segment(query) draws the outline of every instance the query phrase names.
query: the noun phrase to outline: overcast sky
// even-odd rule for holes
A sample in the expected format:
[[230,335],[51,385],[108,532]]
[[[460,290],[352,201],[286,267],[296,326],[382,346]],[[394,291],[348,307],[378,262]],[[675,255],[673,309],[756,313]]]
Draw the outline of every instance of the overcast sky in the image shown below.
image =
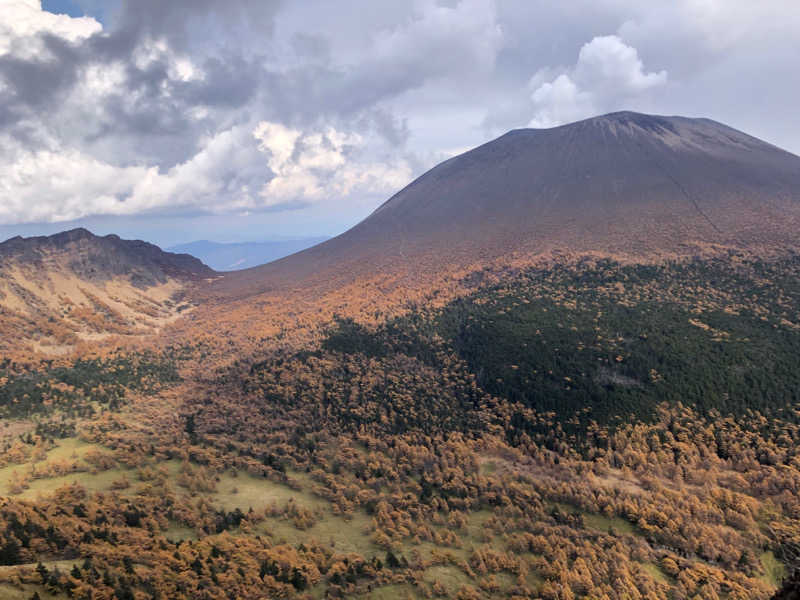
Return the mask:
[[143,238],[165,245],[197,239],[248,240],[337,234],[358,221],[405,184],[441,160],[519,127],[548,127],[620,109],[713,118],[800,154],[800,11],[796,0],[567,0],[558,3],[532,0],[284,0],[45,0],[0,0],[0,237],[49,233],[83,224],[96,232]]

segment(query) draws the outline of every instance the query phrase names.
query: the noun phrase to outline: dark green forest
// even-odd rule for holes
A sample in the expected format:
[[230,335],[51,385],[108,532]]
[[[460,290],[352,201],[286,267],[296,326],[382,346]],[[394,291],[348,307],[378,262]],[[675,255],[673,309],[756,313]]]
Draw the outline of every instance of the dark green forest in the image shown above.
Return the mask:
[[[530,271],[500,285],[488,287],[436,311],[415,312],[371,330],[348,319],[339,319],[323,343],[325,350],[383,358],[396,354],[407,355],[435,368],[442,368],[441,356],[451,353],[466,362],[481,388],[490,394],[545,412],[555,412],[564,422],[576,417],[584,424],[590,419],[605,424],[652,418],[657,404],[679,402],[705,413],[712,409],[739,416],[751,410],[773,413],[800,400],[800,370],[796,369],[800,348],[800,332],[787,318],[796,320],[800,290],[797,281],[770,263],[753,262],[736,269],[727,262],[678,264],[659,266],[623,266],[609,261],[575,270],[564,268]],[[796,261],[789,261],[784,268],[798,268]]]

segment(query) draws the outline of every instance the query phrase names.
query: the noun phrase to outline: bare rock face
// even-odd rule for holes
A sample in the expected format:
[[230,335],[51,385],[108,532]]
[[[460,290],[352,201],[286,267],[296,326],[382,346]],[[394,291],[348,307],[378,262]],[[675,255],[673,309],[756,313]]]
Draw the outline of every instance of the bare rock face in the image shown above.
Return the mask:
[[213,277],[215,272],[190,255],[168,253],[147,242],[123,240],[114,235],[99,237],[84,229],[76,229],[51,236],[26,238],[16,237],[0,244],[0,321],[6,334],[0,342],[0,350],[34,349],[54,353],[65,353],[82,340],[98,340],[113,334],[126,336],[152,333],[190,307],[182,301],[185,286]]
[[515,253],[586,252],[644,258],[661,255],[690,255],[710,245],[757,249],[796,248],[800,213],[800,158],[713,120],[619,112],[549,129],[520,129],[437,165],[392,197],[358,225],[334,239],[270,265],[227,276],[217,283],[220,292],[292,285],[305,279],[342,279],[352,273],[424,269],[434,270],[448,266],[470,265]]

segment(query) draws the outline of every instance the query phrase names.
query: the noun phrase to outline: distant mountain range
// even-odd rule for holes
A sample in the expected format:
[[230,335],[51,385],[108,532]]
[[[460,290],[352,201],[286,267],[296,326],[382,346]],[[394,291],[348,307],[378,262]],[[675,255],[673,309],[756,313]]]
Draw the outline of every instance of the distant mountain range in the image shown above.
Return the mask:
[[325,236],[299,239],[257,242],[223,243],[201,240],[166,248],[169,252],[189,254],[200,259],[204,263],[217,271],[228,271],[245,269],[268,263],[308,248],[329,239]]

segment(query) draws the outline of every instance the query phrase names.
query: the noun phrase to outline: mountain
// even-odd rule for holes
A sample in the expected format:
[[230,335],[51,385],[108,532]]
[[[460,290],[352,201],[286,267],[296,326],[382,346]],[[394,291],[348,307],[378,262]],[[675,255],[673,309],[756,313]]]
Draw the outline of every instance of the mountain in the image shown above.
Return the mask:
[[[0,598],[243,598],[445,598],[768,599],[800,565],[800,368],[800,253],[796,251],[797,158],[710,121],[638,116],[624,113],[551,130],[515,132],[435,168],[339,238],[259,268],[219,275],[191,257],[165,253],[152,246],[79,231],[3,245],[0,371]],[[75,355],[16,358],[11,345],[31,339],[50,354],[77,345]],[[780,598],[793,598],[798,577],[790,578]]]
[[249,268],[268,263],[300,251],[327,240],[327,236],[301,239],[268,241],[262,242],[222,243],[203,240],[196,241],[167,248],[168,252],[184,253],[189,254],[198,258],[217,271],[229,271]]
[[186,285],[212,277],[216,273],[197,259],[189,255],[168,253],[147,242],[123,240],[114,235],[99,237],[84,229],[77,229],[46,237],[12,238],[0,244],[0,315],[4,331],[16,331],[17,341],[32,340],[34,348],[56,353],[67,351],[80,340],[96,340],[111,334],[129,335],[153,332],[189,307],[179,300]]
[[523,255],[596,253],[634,258],[696,254],[711,246],[764,250],[795,246],[800,218],[800,158],[730,127],[710,120],[619,112],[549,129],[519,129],[438,165],[394,195],[354,228],[320,245],[262,267],[226,276],[215,285],[220,294],[240,294],[297,285],[298,281],[334,282],[338,286],[354,275],[405,272],[414,277],[483,264],[496,258]]

